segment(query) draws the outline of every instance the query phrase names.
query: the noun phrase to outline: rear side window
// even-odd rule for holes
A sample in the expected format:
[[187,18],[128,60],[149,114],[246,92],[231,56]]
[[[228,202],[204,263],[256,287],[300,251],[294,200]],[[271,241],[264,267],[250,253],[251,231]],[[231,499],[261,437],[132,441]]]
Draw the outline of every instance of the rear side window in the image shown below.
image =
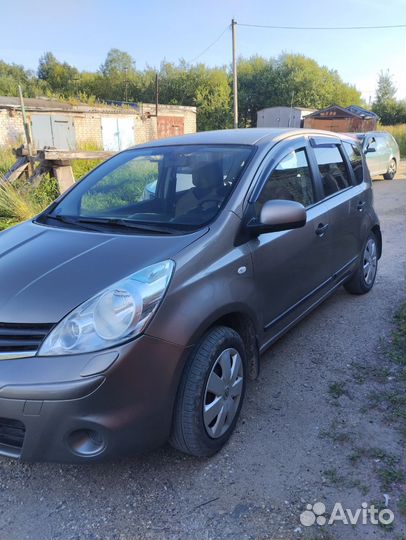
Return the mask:
[[357,184],[362,183],[363,179],[363,165],[361,153],[358,147],[348,142],[343,142],[343,146],[350,160],[352,169],[353,169]]
[[268,178],[263,188],[257,201],[257,209],[259,212],[264,203],[269,200],[289,200],[298,202],[302,204],[306,207],[314,203],[315,199],[312,179],[306,153],[304,149],[292,151],[281,160]]
[[323,147],[319,146],[314,148],[315,155],[320,171],[325,196],[331,195],[341,190],[351,186],[351,180],[342,156],[337,146],[334,146],[328,147]]

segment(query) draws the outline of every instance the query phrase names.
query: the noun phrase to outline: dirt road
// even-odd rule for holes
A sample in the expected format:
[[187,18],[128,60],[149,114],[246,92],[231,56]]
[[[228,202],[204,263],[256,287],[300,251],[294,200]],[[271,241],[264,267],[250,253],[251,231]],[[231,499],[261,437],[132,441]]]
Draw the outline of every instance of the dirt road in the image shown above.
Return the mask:
[[[24,464],[5,458],[0,458],[0,538],[5,539],[74,539],[116,538],[187,539],[330,538],[363,539],[404,537],[398,508],[401,483],[402,434],[396,414],[397,395],[402,394],[396,369],[385,352],[393,325],[393,316],[404,298],[405,228],[405,205],[406,183],[403,164],[403,180],[374,182],[375,204],[382,221],[384,254],[380,262],[376,286],[370,294],[361,297],[351,296],[341,290],[275,345],[264,357],[260,378],[250,385],[241,420],[233,439],[222,452],[210,460],[201,460],[183,456],[166,447],[148,456],[92,466],[63,466],[52,464]],[[395,523],[385,529],[377,525],[302,525],[299,518],[307,503],[324,502],[328,515],[336,501],[355,511],[363,502],[387,505],[395,514]],[[394,403],[385,400],[392,394]]]

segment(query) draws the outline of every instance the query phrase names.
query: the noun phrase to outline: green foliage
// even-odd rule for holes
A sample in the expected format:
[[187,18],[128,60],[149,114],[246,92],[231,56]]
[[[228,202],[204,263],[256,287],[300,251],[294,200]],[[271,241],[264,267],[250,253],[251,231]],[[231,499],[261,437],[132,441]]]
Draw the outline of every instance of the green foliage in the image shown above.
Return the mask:
[[294,54],[283,54],[276,60],[267,60],[258,56],[247,59],[240,59],[238,63],[239,83],[239,109],[240,115],[239,122],[242,127],[254,126],[256,122],[256,112],[262,108],[274,106],[296,106],[314,108],[322,108],[335,104],[345,107],[351,104],[361,104],[360,94],[355,88],[343,82],[337,72],[320,66],[313,60],[302,55]]
[[100,72],[106,77],[112,77],[121,76],[126,70],[129,72],[135,72],[135,63],[131,55],[125,52],[115,48],[112,48],[108,53],[105,61],[100,67]]
[[[75,181],[79,180],[93,169],[104,160],[72,160],[71,164]],[[87,151],[96,151],[102,149],[98,145],[90,141],[81,144],[78,150]]]
[[34,200],[33,193],[29,187],[25,185],[19,189],[15,186],[6,182],[0,180],[0,230],[4,229],[8,227],[29,219],[39,213],[46,205],[42,205],[38,202]]
[[15,64],[8,64],[5,62],[0,60],[0,95],[13,96],[18,96],[18,87],[19,83],[24,89],[24,92],[27,97],[35,97],[36,95],[46,93],[46,84],[36,78],[34,73],[30,70],[26,70],[23,66]]
[[398,146],[399,146],[400,152],[401,157],[406,157],[406,124],[399,124],[397,125],[379,125],[377,129],[391,133],[397,142]]
[[[239,83],[239,124],[243,127],[255,126],[257,110],[265,107],[281,105],[320,108],[334,104],[345,106],[361,103],[360,93],[352,86],[343,82],[337,72],[318,65],[314,60],[298,54],[284,54],[277,59],[255,56],[248,59],[240,58],[238,62]],[[39,59],[38,78],[21,66],[0,62],[0,94],[17,95],[19,83],[23,86],[25,95],[31,96],[40,94],[90,102],[109,100],[123,100],[127,91],[128,101],[149,103],[154,102],[156,70],[148,67],[141,71],[137,70],[134,59],[126,52],[112,48],[97,72],[80,72],[68,63],[59,61],[52,53],[47,52]],[[161,103],[197,106],[197,124],[199,130],[222,129],[232,126],[232,83],[231,72],[226,66],[209,68],[203,64],[190,65],[181,60],[178,64],[163,62],[158,70],[159,80],[159,99]]]
[[73,94],[75,90],[75,83],[79,77],[79,71],[65,62],[63,63],[59,62],[51,52],[47,52],[39,59],[38,76],[39,79],[45,81],[49,87],[53,92],[57,92],[64,96],[68,96]]
[[0,148],[0,177],[6,173],[16,161],[16,158],[13,153],[11,148],[9,147],[3,147],[5,148]]
[[397,101],[395,97],[396,95],[396,88],[393,82],[392,77],[389,72],[385,72],[381,71],[379,75],[376,94],[376,98],[373,104],[372,110],[378,115],[381,123],[385,125],[399,124],[406,122],[406,101]]
[[396,93],[396,88],[393,82],[392,77],[389,72],[390,71],[384,72],[381,70],[378,77],[378,81],[376,95],[376,102],[383,102],[395,99]]
[[95,212],[101,212],[115,208],[128,206],[130,201],[135,202],[141,200],[146,186],[150,183],[156,181],[158,176],[158,162],[152,162],[146,160],[132,160],[126,163],[106,176],[85,194],[82,199],[82,209],[91,213]]

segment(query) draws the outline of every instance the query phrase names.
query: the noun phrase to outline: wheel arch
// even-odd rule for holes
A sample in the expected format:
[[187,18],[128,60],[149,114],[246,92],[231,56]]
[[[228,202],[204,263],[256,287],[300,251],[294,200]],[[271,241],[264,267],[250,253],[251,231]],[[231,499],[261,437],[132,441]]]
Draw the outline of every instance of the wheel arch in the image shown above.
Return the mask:
[[[246,311],[236,306],[231,306],[228,308],[216,313],[201,323],[198,330],[194,335],[192,339],[193,345],[196,346],[207,333],[213,328],[217,326],[225,326],[233,329],[240,335],[244,343],[246,351],[249,371],[249,378],[252,380],[256,379],[259,373],[259,343],[255,318]],[[187,359],[182,369],[186,369]],[[194,347],[191,348],[191,352],[194,348]]]
[[377,239],[378,245],[378,259],[381,257],[382,253],[382,235],[380,227],[377,223],[376,225],[373,226],[371,230],[375,235]]

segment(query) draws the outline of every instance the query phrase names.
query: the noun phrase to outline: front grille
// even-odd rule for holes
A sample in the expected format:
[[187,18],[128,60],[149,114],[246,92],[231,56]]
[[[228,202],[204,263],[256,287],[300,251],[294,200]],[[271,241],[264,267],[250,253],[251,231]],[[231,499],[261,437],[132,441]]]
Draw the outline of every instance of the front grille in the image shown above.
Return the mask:
[[51,329],[53,325],[51,324],[30,324],[0,323],[0,355],[6,353],[17,354],[27,352],[36,352],[44,339]]
[[[3,446],[10,447],[13,449],[21,449],[23,444],[25,433],[25,428],[24,424],[20,421],[11,419],[0,418],[0,449],[2,445]],[[1,454],[1,448],[0,451]]]

